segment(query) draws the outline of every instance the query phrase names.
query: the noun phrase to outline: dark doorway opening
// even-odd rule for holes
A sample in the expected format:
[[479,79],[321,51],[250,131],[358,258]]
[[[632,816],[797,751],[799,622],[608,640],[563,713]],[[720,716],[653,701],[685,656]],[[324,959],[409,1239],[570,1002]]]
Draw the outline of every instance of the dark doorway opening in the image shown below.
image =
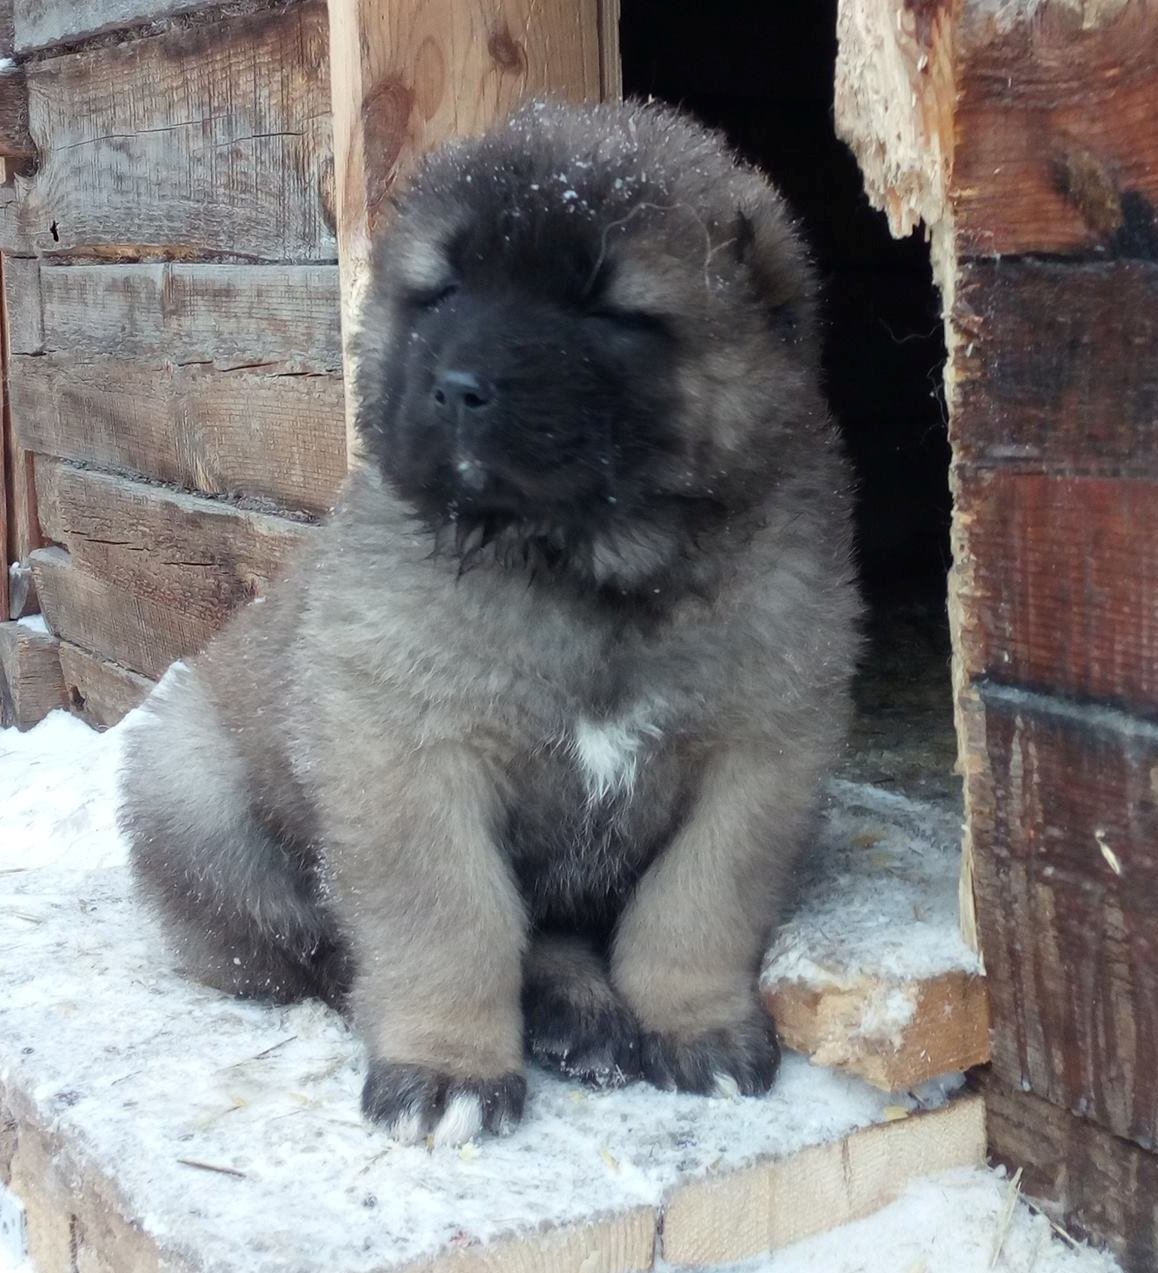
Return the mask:
[[832,113],[836,47],[836,0],[780,5],[761,0],[720,0],[709,7],[690,0],[622,0],[621,43],[625,95],[674,102],[725,133],[737,150],[772,176],[798,217],[822,279],[825,386],[858,478],[857,545],[862,580],[870,609],[868,650],[857,685],[858,715],[845,775],[939,803],[957,800],[945,597],[949,544],[948,443],[941,377],[945,358],[940,297],[933,283],[928,248],[918,234],[902,242],[890,238],[885,218],[868,205],[855,159],[835,134]]

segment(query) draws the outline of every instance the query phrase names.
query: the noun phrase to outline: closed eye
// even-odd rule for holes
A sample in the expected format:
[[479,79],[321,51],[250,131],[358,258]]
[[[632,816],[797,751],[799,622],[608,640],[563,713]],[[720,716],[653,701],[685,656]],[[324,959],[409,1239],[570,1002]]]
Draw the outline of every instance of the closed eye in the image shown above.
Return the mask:
[[456,294],[460,289],[460,284],[456,281],[450,281],[437,288],[412,292],[408,298],[408,302],[413,308],[423,310],[433,310]]
[[625,331],[669,337],[673,334],[670,325],[664,317],[647,311],[622,309],[605,308],[591,311],[589,317],[612,324]]

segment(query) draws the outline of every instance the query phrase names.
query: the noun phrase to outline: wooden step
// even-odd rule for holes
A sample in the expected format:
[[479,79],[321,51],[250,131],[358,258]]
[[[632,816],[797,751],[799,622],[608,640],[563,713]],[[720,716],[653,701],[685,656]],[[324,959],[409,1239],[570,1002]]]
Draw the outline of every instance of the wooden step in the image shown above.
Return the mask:
[[315,1003],[278,1010],[232,1000],[180,980],[152,925],[134,903],[123,867],[86,872],[51,869],[0,872],[0,1174],[25,1202],[29,1245],[40,1273],[134,1273],[157,1269],[262,1272],[298,1268],[456,1273],[624,1273],[666,1265],[694,1268],[747,1258],[869,1213],[894,1198],[908,1181],[936,1170],[983,1160],[984,1132],[981,1106],[946,1083],[895,1098],[789,1054],[774,1092],[764,1099],[711,1099],[663,1093],[643,1085],[597,1094],[543,1074],[533,1074],[525,1122],[511,1137],[451,1149],[398,1148],[359,1118],[360,1047],[336,1016]]
[[989,1060],[988,1002],[979,960],[960,935],[957,921],[961,822],[953,813],[856,783],[837,781],[830,784],[830,798],[818,844],[796,908],[765,960],[761,983],[765,1003],[777,1020],[783,1042],[820,1063],[860,1076],[885,1091],[898,1091]]

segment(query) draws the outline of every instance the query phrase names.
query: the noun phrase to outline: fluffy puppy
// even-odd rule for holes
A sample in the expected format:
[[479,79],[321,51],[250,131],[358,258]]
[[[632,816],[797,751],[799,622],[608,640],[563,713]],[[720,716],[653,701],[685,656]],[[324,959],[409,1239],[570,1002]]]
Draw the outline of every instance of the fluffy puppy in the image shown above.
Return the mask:
[[536,104],[487,136],[449,145],[422,163],[377,249],[358,334],[357,424],[365,456],[305,557],[264,604],[249,608],[154,700],[129,749],[122,813],[140,885],[164,917],[191,974],[235,994],[285,1000],[312,994],[349,1006],[369,1057],[363,1109],[401,1139],[447,1142],[512,1127],[523,1111],[523,1052],[596,1083],[641,1076],[666,1089],[753,1094],[768,1089],[779,1061],[774,1028],[759,1006],[754,979],[795,859],[809,837],[821,782],[843,737],[856,643],[847,475],[818,385],[812,277],[779,195],[710,133],[666,108]]

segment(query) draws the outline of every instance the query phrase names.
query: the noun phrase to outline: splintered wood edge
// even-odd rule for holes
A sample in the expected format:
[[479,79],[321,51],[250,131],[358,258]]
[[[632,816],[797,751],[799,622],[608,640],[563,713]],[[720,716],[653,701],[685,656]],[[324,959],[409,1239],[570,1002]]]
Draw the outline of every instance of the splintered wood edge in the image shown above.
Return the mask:
[[675,1266],[695,1268],[745,1260],[865,1217],[894,1200],[910,1182],[943,1170],[984,1163],[986,1142],[983,1100],[975,1095],[959,1098],[944,1109],[869,1128],[837,1142],[804,1149],[795,1155],[678,1188],[665,1208],[662,1242],[663,1257]]
[[[990,1054],[989,1007],[984,977],[961,970],[917,981],[865,978],[844,987],[818,987],[802,981],[781,981],[762,986],[762,999],[776,1021],[781,1040],[787,1047],[806,1055],[816,1064],[837,1068],[860,1077],[883,1091],[900,1091],[941,1076],[988,1062]],[[907,997],[912,1005],[908,1020],[892,1028],[874,1023],[874,1017],[892,997]]]

